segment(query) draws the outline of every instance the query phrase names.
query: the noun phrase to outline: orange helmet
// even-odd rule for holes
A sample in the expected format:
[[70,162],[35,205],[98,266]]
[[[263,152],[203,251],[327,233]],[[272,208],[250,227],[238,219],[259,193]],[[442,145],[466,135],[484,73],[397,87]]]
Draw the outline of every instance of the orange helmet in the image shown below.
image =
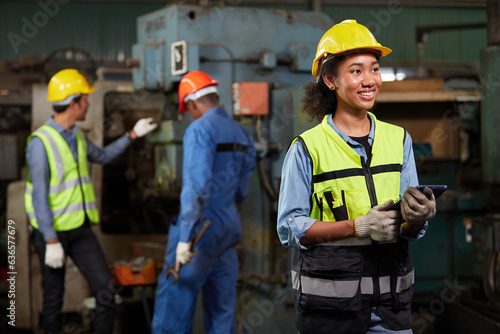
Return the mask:
[[219,83],[215,80],[205,73],[200,71],[191,71],[185,75],[181,80],[178,88],[179,100],[179,112],[186,112],[187,110],[185,104],[190,100],[196,100],[205,95],[212,93],[217,93],[216,87]]

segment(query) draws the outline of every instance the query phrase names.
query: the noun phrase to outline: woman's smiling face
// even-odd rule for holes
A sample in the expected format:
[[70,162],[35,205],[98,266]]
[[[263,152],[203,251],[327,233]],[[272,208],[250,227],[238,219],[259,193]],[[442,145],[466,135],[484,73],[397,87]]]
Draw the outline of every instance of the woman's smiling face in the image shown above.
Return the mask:
[[373,106],[377,95],[382,84],[381,76],[377,59],[372,53],[361,53],[347,56],[344,60],[337,65],[337,75],[333,77],[324,78],[325,82],[332,89],[334,89],[337,95],[337,110],[342,110],[348,112],[356,112],[370,110]]

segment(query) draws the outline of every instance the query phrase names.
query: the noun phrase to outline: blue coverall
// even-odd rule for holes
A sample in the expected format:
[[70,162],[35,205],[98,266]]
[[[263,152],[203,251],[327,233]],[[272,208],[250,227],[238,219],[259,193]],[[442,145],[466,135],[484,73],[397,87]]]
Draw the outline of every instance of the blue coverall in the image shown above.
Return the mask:
[[[183,179],[181,195],[181,207],[178,219],[170,225],[164,267],[159,279],[157,288],[152,328],[154,334],[165,333],[183,334],[192,332],[193,321],[198,293],[203,288],[203,302],[205,330],[206,334],[225,334],[234,332],[234,313],[238,267],[237,252],[235,246],[242,236],[242,227],[236,203],[242,201],[248,194],[248,183],[254,168],[256,154],[252,137],[220,107],[207,110],[199,119],[194,120],[186,130],[183,140],[184,149],[183,158]],[[175,265],[177,242],[191,242],[203,221],[208,220],[212,223],[194,249],[197,253],[189,263],[182,266],[178,282],[172,286],[172,277],[165,278],[166,268]]]

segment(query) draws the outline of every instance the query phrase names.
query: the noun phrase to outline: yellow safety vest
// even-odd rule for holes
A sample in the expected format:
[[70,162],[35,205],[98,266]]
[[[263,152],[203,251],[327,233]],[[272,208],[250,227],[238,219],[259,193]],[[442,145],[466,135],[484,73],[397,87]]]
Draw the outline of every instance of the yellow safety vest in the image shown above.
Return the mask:
[[[323,221],[332,221],[349,220],[366,214],[373,206],[384,203],[392,198],[395,202],[399,199],[400,183],[400,177],[403,161],[403,150],[406,131],[403,128],[377,120],[375,116],[370,113],[375,125],[371,159],[364,161],[332,128],[327,122],[328,114],[324,118],[322,123],[300,135],[294,141],[300,140],[303,144],[312,164],[311,205],[310,217]],[[328,243],[334,245],[367,245],[371,243],[370,238],[360,238],[353,236],[348,238]]]
[[[295,314],[298,331],[307,333],[319,320],[328,328],[333,328],[340,333],[364,333],[369,325],[372,306],[376,306],[382,319],[394,330],[410,329],[410,303],[413,293],[414,271],[406,240],[400,238],[390,243],[377,243],[368,238],[352,236],[344,239],[315,244],[309,248],[300,250],[291,247],[291,279],[295,297]],[[327,123],[328,115],[324,117],[323,122],[295,139],[301,141],[310,159],[312,169],[311,198],[311,218],[332,222],[351,219],[365,214],[374,206],[385,202],[390,199],[398,200],[399,196],[405,134],[405,129],[379,121],[371,114],[375,128],[371,155],[366,162]],[[323,312],[318,318],[317,312]]]
[[[84,224],[86,214],[92,223],[99,223],[99,217],[94,190],[87,167],[87,143],[84,133],[79,129],[76,135],[78,158],[78,165],[67,143],[57,130],[48,125],[43,125],[28,138],[28,143],[35,136],[41,139],[47,154],[50,170],[50,184],[48,200],[53,217],[53,226],[56,231],[66,231],[74,229]],[[33,189],[28,169],[25,196],[25,206],[32,226],[38,228],[37,220],[32,201],[32,193]]]

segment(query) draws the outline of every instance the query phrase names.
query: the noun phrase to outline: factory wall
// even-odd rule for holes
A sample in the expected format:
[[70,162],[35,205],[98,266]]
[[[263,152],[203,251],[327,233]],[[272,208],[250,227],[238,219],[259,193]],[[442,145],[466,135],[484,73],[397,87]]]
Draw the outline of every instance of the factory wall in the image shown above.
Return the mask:
[[4,46],[0,50],[0,59],[7,60],[18,60],[21,56],[36,54],[44,57],[56,49],[67,47],[75,47],[85,50],[97,61],[124,61],[131,53],[131,47],[136,41],[136,20],[138,16],[157,10],[165,6],[160,4],[104,3],[72,3],[66,0],[45,1],[24,3],[9,2],[0,4],[0,35],[8,38],[2,38]]
[[[339,6],[329,6],[324,8],[323,12],[330,16],[335,23],[350,17],[355,18],[369,28],[382,45],[387,45],[393,49],[393,53],[388,57],[386,61],[415,61],[417,56],[416,41],[416,27],[434,25],[459,25],[469,23],[486,23],[486,9],[473,8],[438,8],[389,6],[379,7]],[[425,46],[425,53],[424,57],[426,61],[457,62],[473,62],[479,60],[479,51],[487,45],[486,27],[480,29],[468,30],[442,31],[429,34]]]
[[[34,54],[45,57],[56,49],[67,47],[75,47],[85,50],[98,62],[122,63],[131,56],[131,46],[137,41],[136,32],[136,17],[160,9],[165,5],[156,3],[73,3],[66,0],[43,0],[36,2],[0,2],[0,35],[4,36],[0,50],[0,60],[18,61],[23,56]],[[417,56],[415,28],[419,26],[453,24],[486,23],[486,8],[412,7],[400,6],[398,1],[388,1],[387,6],[370,6],[322,5],[322,11],[333,19],[335,23],[347,18],[355,19],[369,27],[380,43],[391,47],[395,50],[386,61],[395,62],[415,62]],[[435,32],[429,35],[425,45],[425,60],[444,62],[478,62],[480,49],[487,45],[486,28]],[[232,1],[230,5],[217,5],[221,21],[237,6],[249,6],[243,1]],[[276,5],[270,4],[257,7],[276,8],[291,10],[310,10],[308,5]]]

